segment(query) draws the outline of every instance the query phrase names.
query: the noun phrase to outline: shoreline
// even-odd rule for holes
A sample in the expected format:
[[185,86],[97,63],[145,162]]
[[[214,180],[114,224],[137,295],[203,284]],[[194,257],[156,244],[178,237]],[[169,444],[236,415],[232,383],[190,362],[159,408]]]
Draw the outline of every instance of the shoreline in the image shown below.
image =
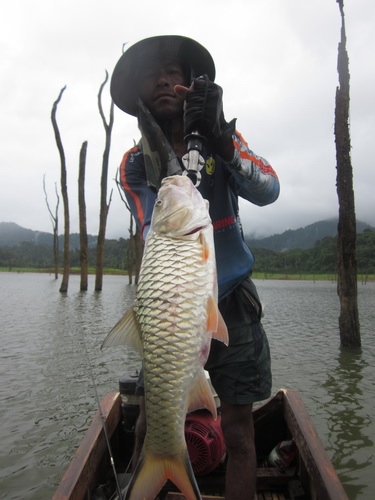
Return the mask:
[[[326,281],[337,282],[337,274],[332,273],[324,274],[314,274],[300,273],[296,274],[276,273],[267,273],[253,272],[250,278],[257,280],[303,281]],[[0,272],[8,272],[21,274],[22,273],[41,273],[54,275],[55,270],[50,268],[43,269],[31,268],[20,268],[16,267],[11,269],[2,267],[4,268],[0,268]],[[358,273],[357,276],[357,282],[362,283],[375,282],[375,274],[369,274],[367,275]],[[115,269],[104,269],[103,276],[107,275],[111,276],[116,275],[127,277],[128,275],[127,271]],[[69,275],[79,275],[80,271],[79,268],[72,268]],[[89,275],[95,275],[95,269],[90,269],[88,272]],[[62,276],[62,271],[60,268],[58,272],[59,277]]]

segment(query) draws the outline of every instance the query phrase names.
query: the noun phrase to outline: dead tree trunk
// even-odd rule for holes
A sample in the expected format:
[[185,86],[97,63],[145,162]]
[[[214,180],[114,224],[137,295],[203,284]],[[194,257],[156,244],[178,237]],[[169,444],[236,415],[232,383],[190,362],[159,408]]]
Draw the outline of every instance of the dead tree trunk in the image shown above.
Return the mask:
[[131,284],[133,283],[133,274],[135,278],[135,284],[138,284],[138,281],[142,258],[143,256],[143,249],[144,245],[140,233],[139,229],[136,225],[136,231],[134,235],[133,226],[133,217],[129,206],[124,198],[123,193],[119,179],[119,170],[117,170],[115,181],[120,195],[121,200],[122,200],[130,214],[129,240],[129,244],[127,254],[128,278],[128,283]]
[[102,163],[101,188],[100,213],[99,224],[99,229],[97,243],[96,277],[95,286],[95,291],[101,291],[103,282],[104,254],[105,236],[106,230],[107,218],[112,196],[112,190],[111,192],[109,200],[107,205],[107,193],[108,173],[109,157],[111,141],[111,136],[114,118],[114,106],[113,101],[111,101],[109,122],[107,122],[103,112],[101,98],[103,89],[108,80],[108,72],[106,72],[106,77],[99,90],[98,99],[99,112],[103,122],[106,137],[105,146]]
[[138,226],[136,226],[136,230],[134,235],[133,226],[133,218],[130,213],[130,223],[129,234],[130,234],[127,260],[128,262],[128,272],[129,284],[132,284],[134,274],[134,282],[137,286],[139,277],[141,263],[143,254],[143,250],[144,246],[143,243]]
[[64,214],[64,242],[63,265],[63,276],[60,288],[60,293],[66,293],[68,289],[70,266],[70,227],[69,206],[67,184],[67,177],[65,155],[56,119],[56,114],[58,103],[60,102],[62,95],[66,88],[65,85],[61,90],[57,99],[54,103],[52,109],[51,118],[55,136],[56,142],[60,157],[61,171],[61,191],[63,200]]
[[50,215],[53,229],[53,249],[54,269],[55,279],[58,280],[58,262],[59,254],[58,231],[58,211],[59,207],[60,199],[58,192],[56,182],[55,185],[55,191],[57,200],[55,209],[55,213],[54,215],[49,205],[48,198],[46,190],[45,181],[45,173],[43,179],[43,188],[45,196],[46,205]]
[[82,145],[80,153],[79,164],[78,192],[79,204],[79,215],[80,237],[80,291],[87,291],[88,287],[88,246],[87,223],[86,213],[85,192],[85,170],[86,166],[87,140]]
[[337,0],[342,18],[341,39],[338,49],[338,64],[339,86],[336,90],[335,129],[337,172],[337,189],[339,204],[338,243],[337,251],[338,259],[338,294],[340,302],[340,308],[339,325],[341,345],[351,347],[361,346],[357,294],[356,230],[356,221],[353,182],[353,174],[350,155],[349,106],[350,98],[349,83],[350,79],[348,55],[346,49],[346,38],[343,5],[343,0]]

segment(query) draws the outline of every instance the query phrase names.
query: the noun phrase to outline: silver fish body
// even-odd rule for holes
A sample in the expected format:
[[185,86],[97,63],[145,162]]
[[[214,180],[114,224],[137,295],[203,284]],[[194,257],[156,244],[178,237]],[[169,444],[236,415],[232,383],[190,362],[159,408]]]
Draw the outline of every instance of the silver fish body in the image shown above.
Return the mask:
[[[144,260],[146,273],[141,274],[138,287],[136,313],[142,330],[147,422],[148,430],[144,446],[157,454],[177,452],[184,443],[184,422],[189,403],[188,397],[207,358],[211,339],[206,333],[208,301],[213,288],[213,276],[210,263],[202,260],[202,246],[199,240],[191,241],[175,240],[151,234]],[[171,260],[170,255],[178,257]]]
[[184,426],[187,411],[206,406],[216,417],[216,407],[203,368],[208,356],[212,336],[227,343],[227,330],[217,308],[217,292],[216,269],[212,227],[208,212],[208,205],[187,177],[173,176],[163,180],[154,209],[152,222],[143,257],[134,310],[116,325],[114,333],[126,330],[140,330],[144,371],[145,396],[147,423],[147,432],[140,460],[130,483],[126,498],[132,500],[152,500],[169,478],[180,488],[188,500],[201,499],[190,465],[184,435]]

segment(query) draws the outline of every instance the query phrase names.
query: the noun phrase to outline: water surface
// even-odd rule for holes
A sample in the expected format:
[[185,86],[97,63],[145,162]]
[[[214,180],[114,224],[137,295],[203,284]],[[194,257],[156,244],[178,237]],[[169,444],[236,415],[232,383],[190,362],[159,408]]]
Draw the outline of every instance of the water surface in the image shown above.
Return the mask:
[[[95,393],[91,376],[92,371],[100,398],[109,390],[117,390],[119,376],[138,366],[138,358],[130,349],[114,348],[101,352],[100,346],[109,330],[133,302],[135,287],[127,285],[127,277],[105,276],[102,292],[94,292],[94,278],[90,277],[88,292],[79,292],[79,277],[71,276],[68,295],[59,294],[60,282],[45,274],[0,273],[0,336],[2,345],[1,356],[0,413],[1,421],[0,498],[48,500],[53,493],[87,428],[96,409]],[[255,280],[265,307],[264,323],[272,351],[274,392],[280,387],[292,388],[299,391],[350,499],[375,498],[374,464],[375,416],[374,365],[375,284],[359,285],[359,302],[363,349],[354,352],[340,349],[337,323],[339,308],[335,283],[325,282]]]

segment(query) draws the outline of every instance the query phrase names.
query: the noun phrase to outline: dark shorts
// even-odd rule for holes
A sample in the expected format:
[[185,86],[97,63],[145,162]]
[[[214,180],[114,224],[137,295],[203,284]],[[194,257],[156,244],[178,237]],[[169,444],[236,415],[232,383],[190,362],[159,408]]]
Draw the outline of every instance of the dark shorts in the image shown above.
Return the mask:
[[210,354],[204,369],[209,371],[212,384],[220,399],[228,404],[247,404],[266,399],[270,396],[272,383],[270,352],[267,338],[260,320],[261,312],[261,307],[255,286],[250,279],[246,279],[226,298],[219,303],[219,307],[227,326],[229,334],[229,345],[227,346],[216,340],[212,340]]
[[[228,404],[248,404],[266,399],[271,395],[272,382],[270,352],[267,338],[260,321],[261,307],[255,286],[250,279],[246,279],[227,297],[219,303],[219,308],[228,328],[229,336],[229,345],[225,346],[221,341],[212,340],[210,353],[204,369],[209,372],[212,384],[220,400]],[[135,394],[144,395],[143,369],[141,371]]]

